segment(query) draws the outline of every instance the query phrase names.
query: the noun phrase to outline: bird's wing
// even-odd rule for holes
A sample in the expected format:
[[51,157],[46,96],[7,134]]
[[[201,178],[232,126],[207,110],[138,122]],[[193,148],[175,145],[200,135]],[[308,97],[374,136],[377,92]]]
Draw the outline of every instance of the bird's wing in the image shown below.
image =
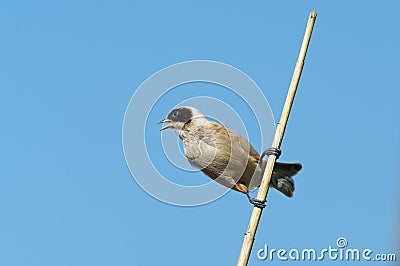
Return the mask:
[[216,139],[215,143],[220,159],[226,165],[224,175],[230,176],[235,179],[235,181],[243,184],[248,187],[258,164],[259,158],[260,157],[257,151],[252,146],[247,139],[235,131],[225,127],[217,122],[210,122],[211,132],[215,132]]
[[241,150],[242,153],[246,153],[245,154],[250,156],[250,159],[257,163],[260,157],[259,153],[258,153],[245,137],[244,137],[235,131],[232,131],[234,130],[228,128],[229,134],[231,138],[232,142],[237,148]]
[[230,148],[230,145],[228,146],[227,140],[230,140],[230,144],[234,144],[234,149],[239,149],[241,152],[254,158],[254,160],[258,160],[260,156],[259,154],[249,142],[247,139],[235,131],[222,125],[222,124],[215,122],[209,122],[210,131],[215,132],[216,138],[216,144],[219,148],[224,149]]

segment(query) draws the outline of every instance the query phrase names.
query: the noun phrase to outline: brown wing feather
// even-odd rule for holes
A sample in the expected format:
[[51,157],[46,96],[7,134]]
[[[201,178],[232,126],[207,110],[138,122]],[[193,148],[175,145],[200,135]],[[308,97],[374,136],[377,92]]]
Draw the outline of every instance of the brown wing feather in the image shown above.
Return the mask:
[[227,173],[236,176],[232,176],[237,182],[243,184],[248,187],[251,179],[257,166],[260,157],[258,152],[254,148],[248,141],[248,140],[235,131],[225,127],[217,122],[210,122],[209,125],[213,130],[217,136],[215,145],[220,155],[217,159],[219,163],[223,162],[227,168]]

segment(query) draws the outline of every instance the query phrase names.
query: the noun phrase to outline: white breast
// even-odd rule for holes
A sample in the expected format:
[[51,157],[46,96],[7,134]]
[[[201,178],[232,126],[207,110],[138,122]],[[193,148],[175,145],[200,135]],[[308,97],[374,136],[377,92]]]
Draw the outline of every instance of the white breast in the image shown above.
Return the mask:
[[214,146],[210,145],[210,140],[204,138],[200,139],[198,134],[194,132],[190,131],[183,137],[184,151],[186,156],[190,164],[198,168],[198,169],[202,169],[208,166],[214,159],[216,154],[216,150]]

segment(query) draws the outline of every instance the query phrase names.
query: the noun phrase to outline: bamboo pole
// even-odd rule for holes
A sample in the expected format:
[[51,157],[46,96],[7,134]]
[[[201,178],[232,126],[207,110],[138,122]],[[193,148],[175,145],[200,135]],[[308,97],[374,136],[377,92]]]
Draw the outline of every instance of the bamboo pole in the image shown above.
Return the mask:
[[[281,117],[277,126],[274,139],[272,145],[273,148],[280,148],[287,122],[293,102],[299,81],[304,64],[304,61],[315,21],[317,15],[314,9],[310,14],[309,18],[299,55],[293,74],[286,100],[284,106]],[[246,234],[245,235],[240,254],[238,259],[237,266],[243,266],[247,265],[253,244],[255,235],[261,215],[262,209],[254,206]],[[267,163],[261,184],[256,198],[260,200],[265,200],[267,196],[270,181],[276,158],[275,154],[268,156]]]

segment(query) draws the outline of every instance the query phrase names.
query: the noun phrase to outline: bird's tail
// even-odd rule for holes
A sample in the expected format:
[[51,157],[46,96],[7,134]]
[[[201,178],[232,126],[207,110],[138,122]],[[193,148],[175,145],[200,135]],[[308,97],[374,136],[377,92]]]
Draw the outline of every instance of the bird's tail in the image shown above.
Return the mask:
[[273,171],[272,178],[271,176],[270,186],[278,190],[284,194],[288,197],[292,197],[295,189],[294,181],[292,177],[293,176],[297,174],[302,168],[302,165],[299,163],[286,163],[276,162]]

